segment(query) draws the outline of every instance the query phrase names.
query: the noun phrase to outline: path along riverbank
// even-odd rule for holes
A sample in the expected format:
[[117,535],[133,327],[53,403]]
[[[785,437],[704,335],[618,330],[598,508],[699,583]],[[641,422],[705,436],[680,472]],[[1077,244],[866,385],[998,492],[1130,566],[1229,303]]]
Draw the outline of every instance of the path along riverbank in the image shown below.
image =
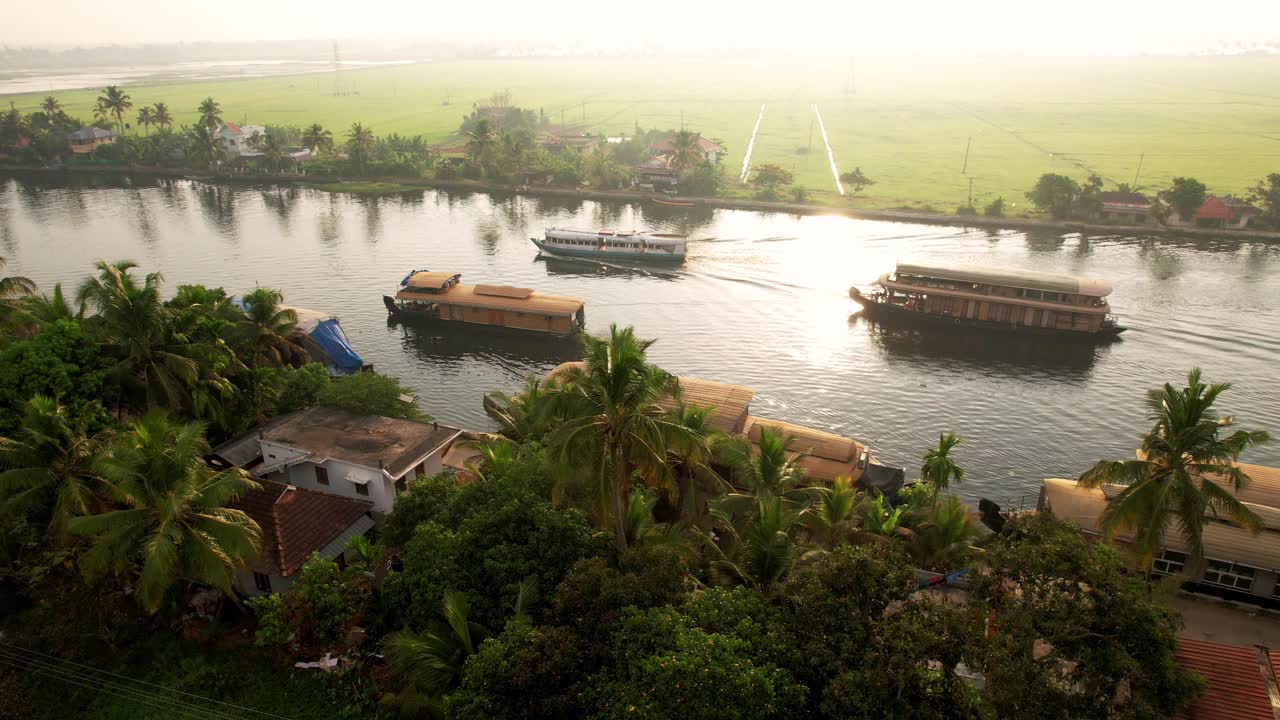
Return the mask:
[[[674,196],[697,207],[734,209],[795,214],[833,214],[868,220],[996,229],[1035,230],[1113,235],[1120,234],[1194,238],[1212,238],[1280,241],[1280,232],[1251,229],[1242,230],[1092,223],[1037,218],[968,216],[901,210],[862,209],[847,207],[720,197]],[[178,178],[194,176],[208,182],[245,183],[284,182],[315,186],[332,185],[386,185],[477,192],[629,202],[675,199],[662,193],[615,190],[595,190],[550,186],[508,185],[481,181],[378,177],[361,178],[350,180],[310,175],[256,173],[207,175],[207,171],[187,169],[116,165],[66,166],[57,168],[9,165],[0,167],[0,174],[126,174]]]

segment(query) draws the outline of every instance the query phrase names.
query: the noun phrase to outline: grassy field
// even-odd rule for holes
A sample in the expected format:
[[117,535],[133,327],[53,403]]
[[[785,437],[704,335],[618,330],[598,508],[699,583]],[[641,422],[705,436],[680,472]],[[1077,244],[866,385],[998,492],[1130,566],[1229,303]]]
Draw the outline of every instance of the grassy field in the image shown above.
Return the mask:
[[[840,171],[857,166],[878,182],[860,197],[843,201],[862,207],[930,206],[949,212],[965,202],[971,184],[978,205],[1002,194],[1016,214],[1027,209],[1023,195],[1041,172],[1062,172],[1082,179],[1092,171],[1112,182],[1133,182],[1141,159],[1138,186],[1164,188],[1175,175],[1198,176],[1216,193],[1241,193],[1268,172],[1280,172],[1280,57],[1255,57],[991,60],[927,65],[898,60],[849,60],[554,59],[450,61],[345,72],[345,81],[356,93],[335,97],[333,76],[324,73],[273,78],[131,86],[134,103],[168,102],[180,122],[191,122],[199,99],[211,95],[221,103],[229,120],[301,126],[318,121],[340,136],[352,122],[361,121],[380,133],[424,134],[434,142],[447,138],[474,104],[498,90],[510,90],[517,105],[542,109],[552,121],[590,125],[596,133],[626,133],[636,126],[672,128],[681,124],[727,143],[729,175],[736,177],[761,104],[766,106],[751,162],[776,162],[796,172],[797,183],[813,191],[834,192],[834,184],[812,107],[819,106]],[[96,91],[57,93],[68,110],[88,119]],[[38,96],[15,96],[19,109],[36,110]],[[964,149],[972,139],[966,169]]]

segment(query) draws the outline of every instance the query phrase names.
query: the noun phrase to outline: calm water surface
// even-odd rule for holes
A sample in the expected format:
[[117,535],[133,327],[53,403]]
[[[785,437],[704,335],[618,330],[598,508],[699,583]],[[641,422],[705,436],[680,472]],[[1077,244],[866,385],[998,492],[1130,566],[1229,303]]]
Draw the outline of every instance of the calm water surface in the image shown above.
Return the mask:
[[[754,413],[811,425],[865,440],[884,462],[912,467],[940,430],[954,429],[965,438],[957,456],[970,473],[961,491],[967,498],[1030,499],[1044,476],[1077,474],[1098,457],[1129,457],[1146,422],[1141,405],[1143,391],[1200,364],[1209,379],[1236,382],[1223,405],[1245,425],[1280,432],[1280,272],[1280,246],[1264,243],[976,230],[813,216],[715,211],[425,191],[373,198],[269,187],[219,187],[187,182],[97,181],[72,185],[44,179],[0,179],[0,254],[9,259],[9,274],[27,274],[44,288],[79,282],[96,258],[137,260],[146,271],[162,270],[169,291],[181,283],[203,282],[240,293],[258,284],[281,288],[293,304],[335,313],[364,359],[416,387],[427,410],[441,421],[475,428],[491,426],[479,403],[483,391],[517,389],[527,373],[541,373],[577,354],[573,342],[456,331],[418,331],[388,324],[381,299],[412,268],[458,271],[466,281],[515,284],[586,299],[588,329],[604,332],[610,323],[633,324],[642,336],[659,338],[651,357],[672,372],[753,386]],[[1106,277],[1116,284],[1111,305],[1130,329],[1119,343],[1094,348],[996,336],[938,335],[882,329],[857,318],[846,290],[906,260],[987,264]],[[549,225],[658,229],[690,233],[690,258],[678,269],[640,269],[578,261],[540,259],[529,238]],[[1280,463],[1279,441],[1246,457],[1255,462]]]

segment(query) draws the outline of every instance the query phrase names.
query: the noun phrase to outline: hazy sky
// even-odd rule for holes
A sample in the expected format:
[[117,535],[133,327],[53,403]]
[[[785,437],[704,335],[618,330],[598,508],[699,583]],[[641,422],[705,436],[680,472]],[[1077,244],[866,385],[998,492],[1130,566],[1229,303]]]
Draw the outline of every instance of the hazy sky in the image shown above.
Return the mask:
[[1052,3],[1034,0],[797,0],[788,2],[745,0],[652,0],[636,3],[589,0],[486,0],[477,3],[452,0],[218,0],[214,2],[159,0],[58,0],[56,13],[37,3],[13,3],[5,11],[0,41],[11,46],[345,38],[357,39],[491,41],[509,45],[607,47],[767,48],[792,52],[828,51],[841,55],[863,52],[1080,54],[1184,51],[1228,42],[1280,40],[1280,0],[1237,0],[1227,3],[1181,0],[1079,0]]

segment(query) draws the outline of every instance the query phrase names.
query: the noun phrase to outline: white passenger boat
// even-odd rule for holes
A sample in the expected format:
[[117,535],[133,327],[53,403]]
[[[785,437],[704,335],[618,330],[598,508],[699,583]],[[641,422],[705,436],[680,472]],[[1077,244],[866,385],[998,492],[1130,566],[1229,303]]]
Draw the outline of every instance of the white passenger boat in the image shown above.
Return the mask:
[[531,238],[532,242],[541,250],[552,254],[607,259],[651,260],[675,262],[681,261],[685,258],[688,239],[687,235],[660,233],[599,231],[547,228],[543,239]]

